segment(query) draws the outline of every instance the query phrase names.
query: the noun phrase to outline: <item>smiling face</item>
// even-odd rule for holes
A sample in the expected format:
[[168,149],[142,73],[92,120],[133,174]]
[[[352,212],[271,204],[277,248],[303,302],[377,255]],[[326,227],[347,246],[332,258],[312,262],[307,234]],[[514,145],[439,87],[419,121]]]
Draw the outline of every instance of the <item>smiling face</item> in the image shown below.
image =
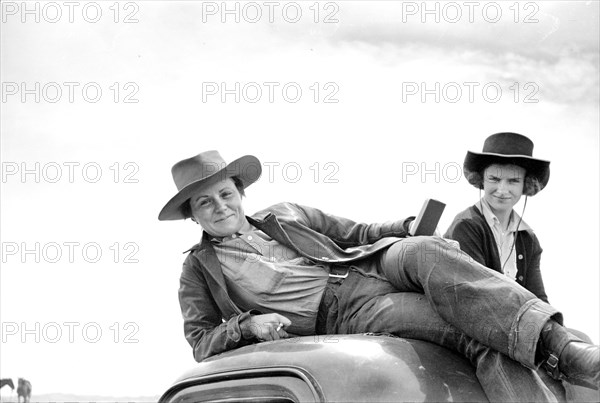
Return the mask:
[[491,207],[492,211],[497,215],[504,213],[510,212],[514,206],[520,199],[523,193],[525,174],[526,172],[524,168],[514,165],[505,165],[493,164],[486,168],[483,175],[483,180],[484,198]]
[[190,200],[191,213],[194,221],[200,224],[203,229],[211,235],[220,237],[229,236],[239,231],[247,223],[242,204],[241,196],[234,182],[231,178],[227,178],[214,184],[205,186],[198,190]]

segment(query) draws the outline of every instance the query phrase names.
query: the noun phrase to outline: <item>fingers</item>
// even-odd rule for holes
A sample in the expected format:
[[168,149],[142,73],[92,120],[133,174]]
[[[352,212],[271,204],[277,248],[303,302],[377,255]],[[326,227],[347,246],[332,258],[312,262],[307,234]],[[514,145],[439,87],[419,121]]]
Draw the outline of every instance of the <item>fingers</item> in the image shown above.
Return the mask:
[[282,338],[288,338],[289,336],[285,329],[287,326],[291,325],[291,321],[282,315],[274,314],[267,314],[254,316],[251,318],[252,323],[252,332],[259,340],[264,341],[278,340]]
[[290,337],[284,329],[283,323],[279,322],[269,322],[265,324],[265,330],[267,330],[265,340],[269,341],[273,340],[277,340]]
[[291,325],[291,321],[286,317],[282,315],[278,314],[273,314],[273,321],[276,321],[284,327],[289,327],[287,326]]
[[270,324],[269,329],[269,338],[266,340],[279,340],[280,338],[279,334],[276,329],[277,325],[278,324],[272,323],[274,324]]

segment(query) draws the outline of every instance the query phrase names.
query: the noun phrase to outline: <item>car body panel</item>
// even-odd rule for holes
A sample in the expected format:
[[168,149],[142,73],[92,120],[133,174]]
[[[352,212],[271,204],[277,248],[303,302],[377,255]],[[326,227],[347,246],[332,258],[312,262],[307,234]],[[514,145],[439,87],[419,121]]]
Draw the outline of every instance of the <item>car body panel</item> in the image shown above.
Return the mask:
[[[209,358],[181,376],[163,396],[161,401],[170,402],[177,393],[181,396],[185,394],[185,389],[201,385],[205,391],[220,383],[233,382],[231,388],[243,388],[241,379],[263,378],[262,384],[289,382],[288,394],[297,386],[289,378],[301,379],[304,390],[300,393],[310,393],[316,401],[342,402],[347,401],[367,402],[398,401],[424,402],[431,401],[488,401],[476,377],[474,369],[466,359],[442,347],[423,341],[377,335],[334,335],[330,336],[308,336],[250,345]],[[236,394],[231,394],[232,402]]]

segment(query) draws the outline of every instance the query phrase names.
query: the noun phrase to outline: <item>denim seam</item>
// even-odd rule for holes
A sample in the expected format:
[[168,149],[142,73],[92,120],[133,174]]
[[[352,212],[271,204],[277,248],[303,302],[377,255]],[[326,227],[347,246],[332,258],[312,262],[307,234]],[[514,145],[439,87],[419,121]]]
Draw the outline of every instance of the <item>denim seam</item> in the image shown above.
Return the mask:
[[519,399],[519,394],[517,394],[514,388],[513,388],[509,378],[506,374],[503,367],[499,365],[497,376],[498,374],[498,381],[501,382],[502,387],[505,389],[505,393],[510,395],[512,401],[518,401]]
[[[522,319],[535,303],[537,299],[531,299],[523,304],[519,310],[511,326],[509,337],[508,351],[511,358],[519,361],[517,355],[520,355],[518,349],[519,351],[519,326]],[[525,357],[528,358],[532,358],[530,363],[533,363],[533,357]],[[522,354],[524,357],[530,354]],[[526,364],[530,367],[529,362],[523,364]],[[523,353],[527,353],[524,350]],[[532,368],[536,368],[533,365]]]

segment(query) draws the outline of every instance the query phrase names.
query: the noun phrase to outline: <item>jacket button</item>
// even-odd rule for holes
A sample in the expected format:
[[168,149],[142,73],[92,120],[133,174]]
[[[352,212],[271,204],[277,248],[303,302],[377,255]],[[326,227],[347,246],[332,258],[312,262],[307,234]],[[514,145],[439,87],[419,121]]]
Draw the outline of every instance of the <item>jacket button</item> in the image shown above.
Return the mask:
[[523,259],[523,255],[521,254],[519,254],[518,257],[519,260],[522,260]]
[[248,235],[247,239],[250,240],[252,240],[253,239],[251,235]]
[[523,276],[520,276],[518,277],[519,281],[523,281]]

